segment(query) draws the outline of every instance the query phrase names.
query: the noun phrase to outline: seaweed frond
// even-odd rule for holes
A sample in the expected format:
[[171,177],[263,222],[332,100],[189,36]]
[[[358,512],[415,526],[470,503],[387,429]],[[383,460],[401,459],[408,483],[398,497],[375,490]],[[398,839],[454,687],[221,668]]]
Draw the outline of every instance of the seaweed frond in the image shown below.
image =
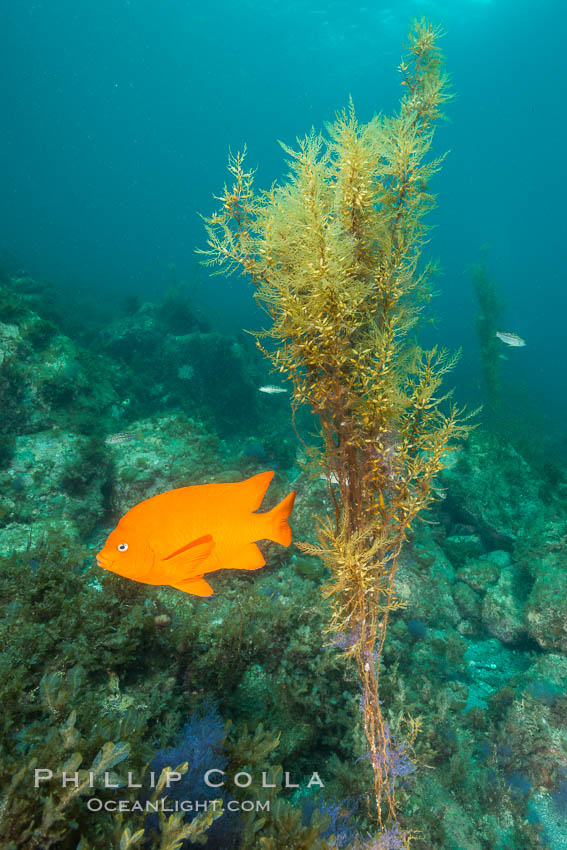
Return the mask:
[[403,93],[398,111],[391,117],[378,116],[364,125],[358,121],[352,101],[321,134],[312,131],[293,148],[283,145],[290,166],[287,179],[265,191],[255,191],[253,171],[246,169],[244,153],[228,158],[233,184],[223,190],[219,210],[207,219],[208,247],[205,263],[247,275],[255,285],[255,297],[269,318],[269,327],[258,336],[258,346],[293,384],[292,406],[308,405],[320,422],[320,442],[307,450],[311,461],[326,478],[335,516],[319,520],[319,545],[299,544],[305,553],[321,557],[333,576],[325,591],[332,603],[331,631],[340,636],[356,662],[361,683],[364,726],[374,775],[374,796],[379,826],[396,819],[396,767],[379,698],[380,660],[391,612],[400,607],[393,586],[401,548],[415,519],[434,499],[432,484],[453,444],[468,435],[470,415],[450,402],[451,393],[441,391],[441,383],[459,356],[440,349],[422,350],[413,335],[432,294],[433,264],[418,265],[429,234],[424,218],[436,203],[429,184],[445,158],[431,155],[435,126],[451,94],[439,44],[440,31],[422,19],[413,25],[400,71]]

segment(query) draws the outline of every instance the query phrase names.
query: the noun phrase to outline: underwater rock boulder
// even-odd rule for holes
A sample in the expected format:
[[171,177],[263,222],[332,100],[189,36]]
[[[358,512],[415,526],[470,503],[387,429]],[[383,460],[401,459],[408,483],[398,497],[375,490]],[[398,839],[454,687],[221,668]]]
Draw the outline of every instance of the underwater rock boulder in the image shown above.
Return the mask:
[[[509,776],[520,771],[533,788],[529,798],[531,806],[537,798],[539,792],[550,791],[553,808],[563,823],[563,827],[556,837],[563,839],[567,837],[565,829],[565,805],[567,788],[562,784],[565,773],[565,753],[567,749],[567,732],[565,728],[565,711],[566,659],[558,654],[549,654],[535,659],[534,663],[514,679],[517,696],[506,708],[496,730],[496,742],[502,768]],[[565,843],[550,842],[545,842],[545,847],[565,847]]]
[[16,325],[0,322],[0,366],[17,356],[19,350],[23,343],[21,333]]
[[[74,521],[69,519],[61,519],[59,520],[40,520],[31,524],[11,523],[0,528],[0,559],[9,557],[15,554],[24,555],[29,552],[34,553],[52,537],[60,543],[76,546],[81,545],[81,536]],[[26,561],[22,559],[22,567],[26,566]],[[32,557],[31,562],[32,569],[34,565]]]
[[455,600],[461,613],[467,622],[463,621],[459,627],[459,631],[463,634],[473,635],[483,631],[482,620],[482,614],[483,600],[488,589],[495,586],[499,579],[502,568],[510,566],[511,558],[509,552],[496,550],[476,558],[469,559],[462,568],[458,570],[456,575],[457,581],[454,590]]
[[[535,656],[531,664],[525,673],[525,677],[529,682],[526,691],[527,695],[546,705],[555,705],[567,698],[567,656],[551,652]],[[562,722],[561,731],[563,735],[567,737],[567,730]]]
[[455,571],[441,548],[429,537],[421,541],[424,545],[414,548],[407,547],[402,553],[395,581],[395,592],[397,597],[406,604],[404,611],[405,616],[422,620],[428,623],[434,623],[437,629],[447,625],[456,626],[462,618],[455,601],[453,591]]
[[15,535],[34,536],[33,530],[38,523],[66,524],[66,536],[74,537],[76,533],[89,533],[105,513],[103,492],[107,471],[99,455],[90,464],[91,441],[86,437],[52,429],[15,437],[10,465],[0,472],[0,527],[0,548],[14,546]]
[[525,638],[526,633],[523,621],[523,603],[521,595],[522,581],[522,570],[516,565],[511,565],[503,568],[496,584],[488,588],[482,604],[482,620],[489,633],[500,641],[506,644],[514,644]]
[[560,552],[550,552],[534,564],[535,581],[524,608],[524,623],[528,633],[543,649],[555,651],[567,652],[567,571],[565,567],[565,556]]
[[229,337],[216,332],[206,333],[194,332],[180,336],[167,335],[164,340],[163,358],[168,374],[166,380],[175,387],[176,395],[180,397],[187,409],[196,407],[210,415],[219,434],[226,435],[243,431],[248,435],[253,431],[258,418],[258,392],[249,375],[249,365],[242,345]]
[[457,462],[450,468],[444,469],[440,476],[447,493],[443,508],[450,513],[455,523],[465,523],[476,529],[488,549],[510,549],[521,528],[537,514],[541,504],[538,495],[540,483],[533,471],[516,450],[500,437],[479,430],[474,432],[459,453]]
[[34,379],[39,386],[41,399],[44,405],[51,409],[66,407],[73,404],[80,394],[86,395],[92,392],[85,370],[79,361],[77,348],[74,342],[66,336],[56,335],[45,350],[34,369]]
[[[460,612],[464,618],[472,623],[476,623],[481,620],[482,608],[482,604],[479,595],[468,585],[458,580],[455,585],[453,593],[455,601]],[[471,630],[470,626],[466,630],[467,634],[475,633],[479,629]],[[459,628],[459,632],[463,633],[463,629]]]
[[128,431],[108,436],[106,442],[113,461],[112,504],[118,517],[142,500],[177,487],[226,480],[222,459],[218,454],[218,439],[207,431],[198,423],[180,414],[132,422]]
[[164,335],[155,314],[155,310],[151,304],[144,304],[134,315],[123,316],[104,331],[103,345],[107,353],[137,367],[145,364],[150,367],[152,375],[155,370],[156,358],[161,347]]
[[37,403],[37,389],[33,383],[33,372],[28,365],[28,361],[33,361],[33,352],[30,346],[26,343],[18,326],[0,322],[0,435],[14,435],[28,429],[42,427],[43,414]]
[[0,311],[9,315],[17,315],[20,320],[25,313],[49,319],[56,318],[56,291],[54,285],[48,282],[34,279],[29,273],[22,271],[8,276],[1,282],[5,285],[0,286]]
[[482,595],[486,592],[488,588],[497,583],[501,569],[510,565],[511,559],[509,552],[501,552],[497,550],[480,557],[468,560],[462,568],[458,570],[457,575],[458,580],[465,583],[476,592]]
[[445,538],[443,546],[444,550],[451,560],[456,566],[463,564],[466,560],[480,556],[485,552],[484,547],[480,536],[476,534],[470,534],[464,535],[460,534],[450,536]]
[[10,311],[16,320],[10,324],[0,323],[0,409],[2,413],[0,424],[0,436],[20,434],[33,431],[44,431],[57,425],[64,431],[94,432],[103,412],[119,399],[109,379],[110,368],[107,360],[82,348],[67,336],[59,334],[55,325],[29,310],[18,293],[11,293],[12,301]]
[[469,642],[464,655],[469,691],[468,710],[476,706],[486,708],[489,701],[528,667],[529,663],[523,650],[494,638],[484,638],[478,639],[473,639]]
[[119,383],[108,359],[83,349],[67,336],[54,333],[39,352],[35,351],[21,362],[30,397],[32,415],[29,420],[27,430],[39,430],[58,426],[64,431],[74,431],[83,434],[92,434],[97,432],[103,419],[112,415],[110,410],[118,404],[120,400],[112,381]]

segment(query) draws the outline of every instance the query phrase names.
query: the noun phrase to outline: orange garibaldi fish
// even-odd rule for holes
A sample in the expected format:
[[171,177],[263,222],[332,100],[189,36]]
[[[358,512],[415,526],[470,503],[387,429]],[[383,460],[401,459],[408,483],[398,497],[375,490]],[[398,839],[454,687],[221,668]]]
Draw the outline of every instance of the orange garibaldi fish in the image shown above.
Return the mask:
[[202,574],[222,569],[258,569],[266,563],[255,541],[268,539],[287,546],[291,543],[291,529],[286,520],[294,507],[295,490],[269,512],[256,513],[274,474],[270,470],[238,483],[204,484],[175,489],[142,501],[124,515],[96,557],[98,566],[136,581],[154,585],[168,585],[198,596],[212,596],[213,590]]

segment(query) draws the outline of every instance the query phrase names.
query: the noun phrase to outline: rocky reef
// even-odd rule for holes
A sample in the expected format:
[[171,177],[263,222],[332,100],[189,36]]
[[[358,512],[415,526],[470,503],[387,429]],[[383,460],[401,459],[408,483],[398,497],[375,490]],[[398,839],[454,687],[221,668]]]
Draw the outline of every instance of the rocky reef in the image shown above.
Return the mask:
[[[319,561],[295,550],[265,546],[268,566],[255,573],[218,572],[212,579],[216,595],[208,600],[130,582],[97,569],[92,555],[121,515],[139,500],[177,485],[239,479],[270,467],[276,469],[273,504],[293,487],[299,493],[292,523],[296,540],[313,540],[313,517],[332,510],[325,482],[310,475],[296,449],[287,406],[256,392],[269,378],[247,345],[195,325],[186,334],[168,332],[158,305],[146,305],[113,326],[92,329],[93,348],[68,335],[40,284],[16,277],[0,289],[0,393],[2,400],[0,487],[0,696],[2,703],[0,846],[4,848],[188,847],[200,841],[210,848],[372,848],[364,807],[356,806],[370,780],[359,716],[361,694],[351,664],[324,631],[329,612],[319,589],[329,578]],[[417,848],[561,848],[567,829],[566,782],[567,630],[565,485],[559,475],[552,487],[515,448],[480,425],[441,476],[438,499],[405,547],[396,581],[405,608],[395,614],[383,657],[383,693],[392,730],[405,713],[421,717],[421,731],[413,744],[416,769],[400,780],[400,818],[403,828],[420,830],[412,845]],[[117,791],[104,787],[104,772],[113,777],[130,804],[179,796],[165,788],[150,788],[148,767],[187,766],[190,778],[208,756],[229,778],[242,770],[252,776],[249,789],[228,783],[218,792],[219,809],[202,812],[88,811],[89,800],[116,801]],[[151,376],[128,351],[148,344],[136,336],[142,325],[154,334]],[[241,804],[250,799],[270,802],[269,811],[247,811]],[[62,771],[79,774],[79,785],[61,786]],[[34,770],[44,768],[54,775],[34,787]],[[201,736],[217,742],[213,754],[196,746]],[[315,770],[325,786],[308,785]],[[143,788],[128,788],[128,771]],[[261,788],[265,770],[275,787]]]

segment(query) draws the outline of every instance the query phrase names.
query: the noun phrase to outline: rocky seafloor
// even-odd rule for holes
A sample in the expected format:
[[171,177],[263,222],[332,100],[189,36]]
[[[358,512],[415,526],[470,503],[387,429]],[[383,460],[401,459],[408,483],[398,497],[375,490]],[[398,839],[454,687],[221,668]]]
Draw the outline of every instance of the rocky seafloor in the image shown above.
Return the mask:
[[[395,848],[397,838],[371,839],[363,800],[370,781],[359,717],[360,695],[354,673],[326,632],[328,605],[320,590],[327,577],[321,563],[291,547],[266,546],[267,566],[254,573],[224,571],[209,576],[216,595],[203,600],[169,589],[137,584],[97,569],[93,556],[123,513],[140,500],[180,485],[238,480],[270,468],[277,472],[264,509],[297,489],[292,525],[297,540],[314,540],[314,517],[330,510],[325,482],[307,472],[290,421],[288,395],[264,396],[257,388],[274,380],[252,345],[210,330],[181,292],[171,292],[160,304],[130,303],[114,321],[74,332],[58,314],[49,289],[22,275],[4,280],[0,292],[0,698],[2,702],[0,848],[174,847],[204,840],[209,848]],[[438,501],[407,543],[397,577],[397,593],[407,606],[394,616],[384,653],[383,704],[393,728],[402,731],[402,716],[420,717],[422,730],[414,745],[415,769],[403,779],[398,795],[402,827],[418,831],[412,846],[424,850],[567,848],[567,485],[559,471],[552,480],[500,434],[489,432],[481,423],[438,479]],[[208,794],[199,783],[200,768],[212,762],[231,776],[240,769],[254,776],[250,788],[226,787],[219,792],[226,804],[269,794],[270,812],[238,810],[206,823],[190,812],[174,823],[135,812],[88,812],[88,796],[112,797],[113,792],[98,786],[71,793],[57,781],[63,770],[110,771],[145,776],[175,759],[188,765],[184,793]],[[53,780],[34,788],[34,769],[45,766],[53,769]],[[274,789],[261,790],[259,776],[272,770]],[[325,781],[324,791],[306,785],[313,770]],[[124,799],[153,793],[145,784],[142,792],[121,786]],[[298,787],[286,789],[280,764]],[[193,821],[193,834],[182,832]]]

